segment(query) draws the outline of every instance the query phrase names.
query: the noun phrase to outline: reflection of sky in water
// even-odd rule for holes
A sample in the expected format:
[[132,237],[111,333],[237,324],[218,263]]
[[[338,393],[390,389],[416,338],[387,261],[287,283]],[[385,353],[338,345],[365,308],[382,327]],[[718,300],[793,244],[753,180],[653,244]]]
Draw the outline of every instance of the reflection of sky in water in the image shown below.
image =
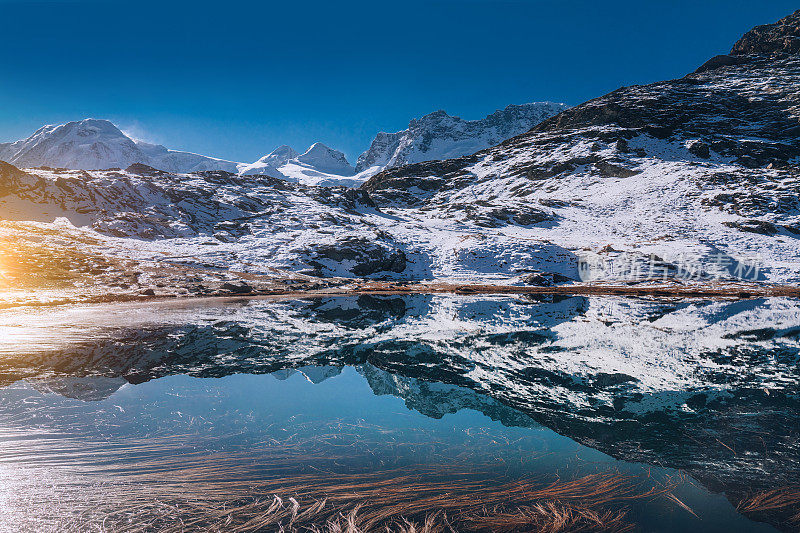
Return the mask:
[[[285,372],[275,376],[232,375],[222,379],[199,379],[181,376],[163,378],[139,385],[124,385],[107,399],[89,402],[36,391],[21,383],[0,392],[0,417],[3,426],[0,459],[0,502],[7,518],[24,521],[31,513],[39,519],[68,502],[79,507],[92,504],[92,492],[100,498],[107,487],[149,468],[153,457],[179,459],[184,454],[246,465],[246,470],[234,470],[242,478],[284,475],[259,462],[259,454],[268,452],[270,442],[298,442],[319,450],[338,451],[340,458],[332,465],[323,460],[316,464],[335,471],[422,464],[457,464],[477,467],[490,463],[496,476],[557,476],[564,479],[611,469],[638,475],[647,474],[657,481],[677,472],[618,461],[527,420],[530,427],[507,427],[474,410],[464,409],[435,420],[408,409],[399,398],[390,395],[376,396],[358,369],[347,367],[339,374],[332,368],[308,368],[307,374]],[[739,515],[722,496],[714,495],[688,482],[674,492],[702,518],[701,523],[663,497],[634,505],[632,516],[648,529],[672,531],[703,525],[704,531],[755,531],[755,525]],[[332,376],[314,385],[309,379]]]

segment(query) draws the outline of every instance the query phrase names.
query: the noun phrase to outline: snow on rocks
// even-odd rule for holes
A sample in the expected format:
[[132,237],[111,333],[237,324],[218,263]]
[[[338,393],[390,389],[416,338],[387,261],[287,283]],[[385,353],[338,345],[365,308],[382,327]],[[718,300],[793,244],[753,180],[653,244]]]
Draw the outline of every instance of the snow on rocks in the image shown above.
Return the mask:
[[0,160],[21,167],[48,167],[91,170],[91,169],[125,168],[134,163],[146,164],[167,172],[191,172],[211,170],[235,171],[237,163],[181,151],[169,150],[165,147],[131,139],[108,120],[85,119],[60,125],[49,125],[41,128],[28,138],[12,143],[0,144]]

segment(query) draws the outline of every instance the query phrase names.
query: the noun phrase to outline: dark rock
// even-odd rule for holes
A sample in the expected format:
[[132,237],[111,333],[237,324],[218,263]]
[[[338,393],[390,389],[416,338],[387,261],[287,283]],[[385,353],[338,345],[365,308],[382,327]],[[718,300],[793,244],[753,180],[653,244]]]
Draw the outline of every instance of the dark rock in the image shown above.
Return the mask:
[[0,197],[17,193],[26,185],[32,184],[37,181],[36,177],[27,173],[8,163],[0,160]]
[[521,278],[521,280],[524,284],[544,287],[548,287],[560,284],[573,282],[574,280],[566,276],[557,273],[549,272],[540,272],[527,275]]
[[604,177],[627,178],[637,175],[639,172],[627,168],[622,166],[613,164],[606,161],[600,161],[594,164],[594,168]]
[[675,131],[675,127],[671,125],[655,125],[651,124],[644,127],[642,129],[643,132],[656,138],[662,140],[667,139],[673,135]]
[[729,55],[717,55],[700,66],[694,73],[700,73],[728,66],[738,65],[746,61],[742,58]]
[[597,387],[602,388],[612,387],[626,383],[635,382],[639,381],[636,378],[626,374],[620,373],[608,373],[600,372],[594,376],[593,384]]
[[220,289],[222,291],[226,291],[232,294],[249,294],[253,292],[253,288],[251,286],[244,282],[237,284],[229,282],[221,284]]
[[705,143],[701,141],[692,141],[688,147],[688,151],[695,156],[707,159],[710,157],[710,150],[709,146]]
[[748,220],[741,222],[722,222],[725,226],[737,229],[744,232],[754,233],[772,236],[779,233],[779,229],[773,224],[767,221],[753,220]]
[[126,171],[132,174],[143,176],[158,176],[164,174],[164,172],[147,165],[140,163],[134,163],[127,167]]
[[784,225],[783,228],[789,232],[795,235],[800,235],[800,227],[787,225]]
[[519,225],[526,226],[548,221],[554,220],[553,215],[548,212],[532,208],[525,211],[517,211],[512,213],[512,220]]
[[558,199],[550,198],[543,198],[539,200],[540,204],[546,207],[557,208],[565,208],[570,206],[571,204],[570,202]]
[[306,255],[311,257],[306,262],[315,269],[309,273],[316,276],[330,275],[334,270],[324,263],[328,262],[339,263],[350,262],[354,263],[348,270],[356,276],[369,276],[381,273],[402,273],[407,267],[407,258],[405,252],[389,243],[371,240],[361,237],[350,237],[341,240],[334,244],[317,245],[308,250],[300,251],[301,256]]
[[790,54],[796,54],[800,52],[800,10],[799,10],[773,24],[769,24],[756,27],[745,34],[733,47],[731,53],[733,55],[759,55],[778,56]]

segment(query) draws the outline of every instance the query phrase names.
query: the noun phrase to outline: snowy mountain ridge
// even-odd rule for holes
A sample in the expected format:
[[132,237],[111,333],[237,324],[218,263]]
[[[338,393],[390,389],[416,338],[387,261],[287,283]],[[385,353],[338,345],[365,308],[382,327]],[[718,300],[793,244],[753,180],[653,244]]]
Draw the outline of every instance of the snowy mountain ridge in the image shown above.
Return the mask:
[[477,121],[466,121],[439,111],[411,121],[408,129],[393,134],[379,133],[367,151],[359,157],[359,168],[353,168],[343,153],[318,142],[301,154],[288,146],[282,145],[253,163],[242,163],[181,151],[170,150],[162,146],[132,139],[110,121],[91,118],[59,125],[45,125],[28,138],[11,143],[0,143],[0,159],[21,168],[46,167],[86,170],[125,168],[137,162],[163,171],[182,173],[220,170],[245,175],[263,174],[309,185],[338,186],[357,186],[379,171],[407,163],[467,155],[528,130],[536,124],[566,108],[563,104],[533,103],[509,106]]
[[28,138],[11,143],[0,144],[0,160],[25,168],[44,166],[85,170],[115,168],[124,168],[134,163],[146,164],[170,172],[194,172],[214,170],[236,171],[237,163],[187,152],[170,150],[162,146],[131,139],[108,120],[89,118],[60,125],[49,125],[41,128]]
[[567,109],[565,104],[546,102],[510,105],[479,120],[466,120],[448,115],[445,111],[440,110],[410,121],[408,129],[393,133],[379,133],[373,141],[369,149],[360,156],[356,165],[356,173],[370,171],[374,174],[381,170],[424,161],[449,159],[471,154],[528,131],[537,124]]
[[49,224],[64,217],[103,246],[103,251],[158,264],[177,261],[257,276],[279,271],[317,278],[347,278],[494,284],[547,284],[586,280],[583,265],[591,265],[591,280],[603,282],[665,280],[679,284],[742,281],[800,285],[800,173],[800,101],[800,54],[782,46],[800,35],[800,11],[767,28],[757,28],[743,38],[748,44],[682,78],[622,88],[557,114],[528,131],[482,151],[454,159],[414,163],[381,171],[358,188],[320,187],[331,174],[319,172],[314,186],[307,183],[314,163],[343,168],[346,160],[321,144],[300,157],[288,147],[267,157],[264,164],[305,173],[295,180],[230,172],[169,173],[135,164],[122,171],[21,170],[0,163],[0,211],[5,219]]
[[289,146],[283,145],[252,164],[239,164],[237,170],[240,175],[266,175],[308,185],[337,186],[356,186],[365,181],[366,177],[359,178],[354,176],[356,170],[350,164],[343,153],[318,142],[309,147],[303,154],[299,154]]

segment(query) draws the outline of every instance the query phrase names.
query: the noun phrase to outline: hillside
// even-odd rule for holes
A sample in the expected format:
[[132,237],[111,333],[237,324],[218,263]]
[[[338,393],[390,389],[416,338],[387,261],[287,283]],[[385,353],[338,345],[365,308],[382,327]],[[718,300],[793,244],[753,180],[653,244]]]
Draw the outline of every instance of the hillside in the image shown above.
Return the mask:
[[[186,283],[177,293],[191,293],[222,271],[251,276],[273,276],[276,271],[318,279],[369,279],[463,283],[547,285],[582,281],[639,283],[643,281],[694,284],[737,281],[800,284],[800,176],[797,169],[800,161],[800,58],[792,45],[798,37],[799,11],[776,24],[753,29],[726,56],[718,57],[681,79],[623,88],[568,110],[497,146],[461,158],[412,164],[380,172],[357,189],[313,186],[260,175],[242,176],[229,172],[174,173],[134,164],[123,170],[88,171],[0,168],[0,209],[5,219],[49,224],[66,218],[78,233],[91,236],[101,253],[164,265],[179,264],[201,269],[196,282]],[[285,149],[288,160],[346,166],[343,156],[319,144],[303,157]],[[148,282],[125,284],[133,292]]]

